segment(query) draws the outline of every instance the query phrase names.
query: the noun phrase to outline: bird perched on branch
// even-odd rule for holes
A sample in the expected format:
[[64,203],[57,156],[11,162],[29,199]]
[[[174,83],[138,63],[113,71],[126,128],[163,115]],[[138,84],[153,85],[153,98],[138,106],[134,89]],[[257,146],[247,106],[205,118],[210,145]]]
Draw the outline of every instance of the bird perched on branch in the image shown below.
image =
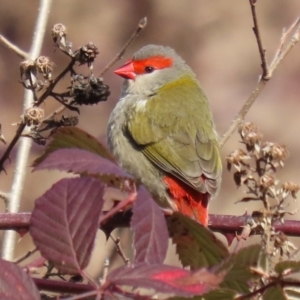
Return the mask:
[[156,201],[163,208],[178,211],[206,225],[208,221],[208,203],[211,197],[215,195],[220,187],[222,167],[219,151],[217,135],[214,126],[212,115],[208,101],[199,84],[192,70],[174,50],[168,47],[149,45],[138,50],[125,65],[117,69],[115,73],[125,79],[123,84],[121,97],[110,117],[108,127],[108,145],[114,155],[124,169],[143,183]]

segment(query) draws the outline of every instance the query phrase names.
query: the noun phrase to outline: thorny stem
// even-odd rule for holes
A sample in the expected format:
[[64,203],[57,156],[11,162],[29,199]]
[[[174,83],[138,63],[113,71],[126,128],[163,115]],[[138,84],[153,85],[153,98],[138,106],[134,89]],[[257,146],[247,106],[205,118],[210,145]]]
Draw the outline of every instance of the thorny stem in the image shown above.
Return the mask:
[[[19,210],[20,202],[26,174],[30,148],[31,148],[32,140],[25,138],[21,138],[17,154],[16,162],[10,193],[10,197],[8,205],[8,211],[14,213]],[[29,58],[33,60],[39,56],[41,50],[42,44],[46,29],[46,26],[50,10],[51,0],[40,0],[39,9],[32,43],[29,55]],[[2,257],[7,260],[12,260],[14,255],[15,242],[16,238],[16,232],[12,231],[5,231],[2,242]],[[31,90],[25,90],[23,105],[23,113],[29,108],[31,107],[34,99]],[[10,151],[5,151],[6,157],[9,157],[9,153],[25,128],[25,124],[21,124],[18,129],[17,133],[9,147]],[[4,161],[2,156],[0,164],[0,171],[3,170],[3,165]]]
[[[208,227],[213,231],[219,232],[224,234],[228,233],[237,234],[235,233],[240,231],[247,222],[248,215],[237,216],[231,215],[222,215],[210,214]],[[4,230],[29,231],[29,224],[31,213],[0,213],[0,230]],[[119,212],[112,217],[106,220],[105,224],[101,224],[100,228],[104,229],[108,228],[112,230],[118,227],[128,227],[130,222],[131,214],[129,213]],[[286,220],[283,224],[278,222],[274,223],[274,227],[276,231],[280,231],[289,236],[300,236],[300,221],[296,220]],[[106,216],[108,212],[103,212],[101,216]]]
[[138,25],[136,29],[131,36],[127,41],[121,50],[108,64],[104,69],[100,72],[99,77],[102,77],[112,66],[114,64],[123,57],[124,54],[126,50],[130,45],[133,41],[146,26],[147,24],[147,17],[145,17],[140,20]]
[[[283,33],[278,49],[270,66],[269,66],[267,79],[271,79],[275,70],[276,70],[280,63],[286,56],[295,45],[299,42],[300,22],[300,18],[296,18],[298,19],[291,25],[287,31]],[[262,75],[256,87],[251,94],[240,111],[238,113],[229,127],[223,136],[220,141],[220,149],[232,135],[236,129],[243,121],[246,115],[255,101],[262,91],[267,83],[266,79]],[[284,43],[287,36],[286,32],[290,32],[295,28],[296,27],[295,31],[293,35],[289,41],[286,47],[282,50],[282,46]],[[258,27],[257,29],[258,33],[259,31]],[[257,39],[258,41],[258,37],[256,35]],[[251,0],[248,1],[252,2]]]

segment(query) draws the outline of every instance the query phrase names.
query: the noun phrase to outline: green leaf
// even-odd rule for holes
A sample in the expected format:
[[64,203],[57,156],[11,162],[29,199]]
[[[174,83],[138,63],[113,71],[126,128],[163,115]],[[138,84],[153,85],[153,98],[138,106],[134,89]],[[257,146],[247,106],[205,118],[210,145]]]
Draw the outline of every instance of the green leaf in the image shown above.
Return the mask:
[[[211,292],[205,295],[203,295],[202,299],[205,300],[233,300],[237,295],[238,294],[234,291],[226,289],[220,289]],[[200,298],[198,299],[200,300]]]
[[279,274],[281,274],[288,270],[289,274],[291,273],[295,273],[300,271],[300,262],[298,261],[285,261],[277,263],[275,267],[275,271]]
[[263,300],[287,300],[286,296],[284,294],[283,290],[278,283],[277,285],[273,286],[272,286],[265,291],[263,295]]
[[251,271],[250,267],[261,269],[266,265],[267,258],[265,254],[262,250],[260,245],[253,245],[242,249],[236,253],[232,254],[230,258],[221,265],[219,271],[224,271],[228,270],[221,287],[230,289],[235,291],[239,293],[248,293],[250,292],[248,284],[250,280],[258,277],[258,275]]
[[64,128],[60,128],[53,134],[51,142],[47,146],[44,153],[38,158],[34,161],[33,166],[37,166],[40,163],[51,153],[59,149],[68,148],[74,148],[86,150],[96,154],[111,161],[116,162],[112,156],[104,146],[96,139],[90,135],[86,132],[78,128],[74,127],[66,127]]
[[197,222],[178,212],[174,212],[171,216],[167,218],[167,222],[170,236],[174,244],[176,244],[176,249],[183,266],[189,266],[193,269],[215,266],[229,256],[228,250],[221,241],[217,239],[215,235],[208,229]]

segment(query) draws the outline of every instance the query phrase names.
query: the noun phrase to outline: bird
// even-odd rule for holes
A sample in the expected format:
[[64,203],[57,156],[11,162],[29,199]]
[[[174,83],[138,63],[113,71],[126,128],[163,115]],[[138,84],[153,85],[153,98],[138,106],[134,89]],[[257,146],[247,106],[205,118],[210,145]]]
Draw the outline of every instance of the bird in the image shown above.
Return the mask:
[[185,62],[172,48],[158,45],[147,45],[138,50],[129,61],[115,71],[115,74],[125,78],[121,90],[121,96],[109,118],[107,130],[107,143],[108,147],[122,168],[134,177],[145,186],[159,206],[167,211],[177,211],[195,220],[204,226],[208,226],[208,206],[210,199],[218,193],[221,184],[222,168],[218,139],[209,103],[193,71]]

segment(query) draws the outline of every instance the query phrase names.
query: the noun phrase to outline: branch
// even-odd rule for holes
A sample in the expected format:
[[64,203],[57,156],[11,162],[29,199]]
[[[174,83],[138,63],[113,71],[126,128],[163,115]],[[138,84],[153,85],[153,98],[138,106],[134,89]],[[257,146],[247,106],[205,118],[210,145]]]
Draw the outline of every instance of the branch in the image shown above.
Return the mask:
[[115,63],[122,58],[126,50],[142,30],[146,27],[147,23],[147,17],[145,17],[140,20],[138,25],[135,31],[134,32],[125,44],[121,50],[108,64],[104,69],[100,72],[99,77],[102,77],[112,66]]
[[256,38],[259,51],[261,60],[262,72],[262,80],[268,80],[269,78],[268,71],[268,67],[266,61],[265,53],[266,51],[263,47],[260,35],[260,33],[257,18],[256,10],[256,6],[257,0],[249,0],[251,9],[252,17],[254,25],[253,30]]
[[23,59],[27,59],[29,57],[27,53],[19,48],[8,40],[2,35],[0,33],[0,43],[1,43],[10,50],[14,52],[16,54]]
[[[225,234],[235,234],[241,231],[247,220],[248,215],[237,216],[231,215],[222,215],[210,214],[208,227],[213,231],[219,232]],[[0,213],[0,230],[4,230],[29,231],[29,224],[31,213]],[[112,217],[107,219],[106,220],[105,224],[101,224],[100,229],[106,232],[111,231],[116,228],[121,227],[129,227],[129,225],[132,214],[130,210],[125,211],[127,212],[120,212],[116,214]],[[274,226],[276,231],[280,231],[290,236],[300,236],[300,221],[294,220],[285,220],[284,224],[278,223]],[[102,217],[108,213],[106,212],[102,212]]]
[[40,290],[49,291],[59,293],[72,293],[77,294],[91,291],[95,291],[94,287],[91,286],[86,284],[75,283],[71,282],[54,280],[43,279],[37,278],[33,278],[33,280],[38,288]]
[[[294,46],[299,42],[300,24],[300,18],[296,18],[298,19],[290,26],[288,30],[283,32],[280,43],[272,62],[268,70],[268,74],[264,76],[264,71],[261,77],[255,88],[252,92],[250,96],[242,108],[236,116],[232,123],[225,133],[220,141],[220,148],[224,145],[234,132],[238,126],[242,123],[246,115],[257,98],[264,88],[269,79],[273,76],[274,71],[276,70],[280,63],[287,55]],[[296,30],[286,46],[283,49],[283,45],[287,36],[287,33],[291,32],[292,30]],[[261,39],[256,34],[256,36],[257,41]],[[262,60],[262,66],[264,70],[264,62]],[[263,49],[262,46],[259,46],[259,49]],[[253,0],[249,0],[251,2],[257,2]]]
[[[17,212],[20,206],[21,198],[25,177],[27,170],[29,154],[32,142],[30,139],[24,138],[20,138],[20,145],[17,154],[15,169],[11,187],[9,203],[8,204],[8,211],[13,213]],[[33,60],[38,57],[41,50],[43,40],[46,28],[46,26],[50,10],[51,0],[40,0],[39,11],[35,27],[32,44],[28,58]],[[12,231],[5,231],[2,243],[2,257],[7,260],[12,260],[14,255],[14,250],[16,237],[16,233]],[[32,91],[26,90],[24,95],[23,108],[23,113],[33,105],[33,96]],[[17,131],[18,135],[22,133],[26,125],[20,125]],[[0,172],[3,167],[0,163]],[[14,143],[18,140],[14,138]],[[9,148],[12,149],[12,143]]]

